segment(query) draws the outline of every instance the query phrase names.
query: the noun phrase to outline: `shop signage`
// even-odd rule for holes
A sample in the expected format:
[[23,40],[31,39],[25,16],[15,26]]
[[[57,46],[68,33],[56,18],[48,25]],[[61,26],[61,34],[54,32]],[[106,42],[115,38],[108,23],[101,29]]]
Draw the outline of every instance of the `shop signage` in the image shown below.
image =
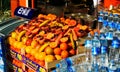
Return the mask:
[[14,14],[17,16],[29,19],[31,19],[36,16],[35,13],[36,10],[34,9],[29,8],[20,6],[18,6],[15,10]]

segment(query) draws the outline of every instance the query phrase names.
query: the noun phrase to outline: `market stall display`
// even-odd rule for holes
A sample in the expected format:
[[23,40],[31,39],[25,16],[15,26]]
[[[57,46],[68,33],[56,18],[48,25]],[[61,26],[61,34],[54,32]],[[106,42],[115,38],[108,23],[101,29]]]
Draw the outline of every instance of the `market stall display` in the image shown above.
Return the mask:
[[76,55],[76,49],[77,49],[75,41],[79,38],[85,37],[88,32],[93,31],[86,25],[82,25],[75,20],[70,18],[64,18],[62,17],[60,18],[53,14],[43,15],[44,14],[39,14],[38,17],[35,18],[29,21],[27,22],[29,23],[24,23],[19,26],[9,34],[8,39],[8,43],[10,46],[10,52],[13,58],[17,58],[19,60],[23,63],[23,70],[26,70],[26,66],[31,68],[36,71],[46,70],[50,67],[46,67],[46,63],[51,63],[52,65],[52,62],[58,61],[65,58],[75,55]]

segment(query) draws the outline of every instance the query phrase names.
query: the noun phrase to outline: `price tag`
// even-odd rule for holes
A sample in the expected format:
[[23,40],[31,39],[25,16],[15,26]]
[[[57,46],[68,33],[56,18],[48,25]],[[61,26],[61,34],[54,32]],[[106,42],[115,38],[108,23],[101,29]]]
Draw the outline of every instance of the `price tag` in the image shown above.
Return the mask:
[[30,19],[31,19],[37,15],[37,13],[35,9],[28,8],[26,7],[18,6],[15,10],[14,15],[25,18]]

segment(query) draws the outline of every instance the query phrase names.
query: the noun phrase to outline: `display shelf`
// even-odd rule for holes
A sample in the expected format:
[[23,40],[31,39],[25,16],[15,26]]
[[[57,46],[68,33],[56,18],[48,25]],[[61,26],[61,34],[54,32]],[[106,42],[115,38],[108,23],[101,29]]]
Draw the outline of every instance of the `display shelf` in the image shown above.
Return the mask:
[[22,64],[23,62],[25,66],[35,71],[40,72],[41,72],[41,70],[45,72],[46,72],[46,68],[42,67],[38,64],[28,58],[23,55],[22,55],[19,53],[11,49],[10,50],[10,55],[8,56],[12,56],[11,57],[16,59],[22,62]]

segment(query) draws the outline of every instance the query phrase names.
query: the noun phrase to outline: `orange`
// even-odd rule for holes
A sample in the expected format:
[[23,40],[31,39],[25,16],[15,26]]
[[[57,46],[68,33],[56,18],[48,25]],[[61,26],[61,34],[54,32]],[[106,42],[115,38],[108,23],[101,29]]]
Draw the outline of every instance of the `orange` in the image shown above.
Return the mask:
[[70,55],[75,55],[76,51],[73,49],[72,49],[69,51]]
[[38,64],[43,67],[45,65],[45,61],[39,61]]
[[64,42],[60,44],[60,49],[62,50],[66,50],[68,47],[67,43]]
[[11,35],[12,38],[16,39],[17,35],[17,33],[16,32],[12,32]]
[[45,54],[53,54],[53,49],[49,46],[47,47],[46,47],[44,51],[47,53]]
[[30,58],[32,56],[29,54],[24,55],[28,58]]
[[20,49],[25,45],[21,42],[18,42],[17,47],[19,49]]
[[14,44],[16,40],[14,38],[10,37],[8,37],[8,40],[7,40],[10,45],[13,45]]
[[37,54],[36,59],[43,60],[45,60],[46,54],[45,52],[41,52]]
[[51,62],[55,60],[55,57],[52,55],[46,55],[45,60],[45,62]]
[[17,48],[19,42],[17,41],[16,40],[13,44],[14,47]]
[[31,45],[34,49],[38,44],[39,43],[35,40],[32,40]]
[[38,50],[42,47],[41,46],[39,43],[36,47],[36,50]]
[[33,61],[36,59],[32,56],[30,56],[29,59]]
[[22,42],[25,44],[28,39],[28,37],[22,37]]
[[31,49],[31,50],[30,54],[34,56],[36,55],[34,54],[38,51],[35,49]]
[[31,53],[31,52],[32,47],[31,46],[27,46],[25,49],[26,53]]
[[69,55],[68,51],[64,50],[61,52],[61,57],[63,58],[67,58]]
[[55,48],[54,50],[54,54],[59,55],[61,54],[61,49],[59,48]]

